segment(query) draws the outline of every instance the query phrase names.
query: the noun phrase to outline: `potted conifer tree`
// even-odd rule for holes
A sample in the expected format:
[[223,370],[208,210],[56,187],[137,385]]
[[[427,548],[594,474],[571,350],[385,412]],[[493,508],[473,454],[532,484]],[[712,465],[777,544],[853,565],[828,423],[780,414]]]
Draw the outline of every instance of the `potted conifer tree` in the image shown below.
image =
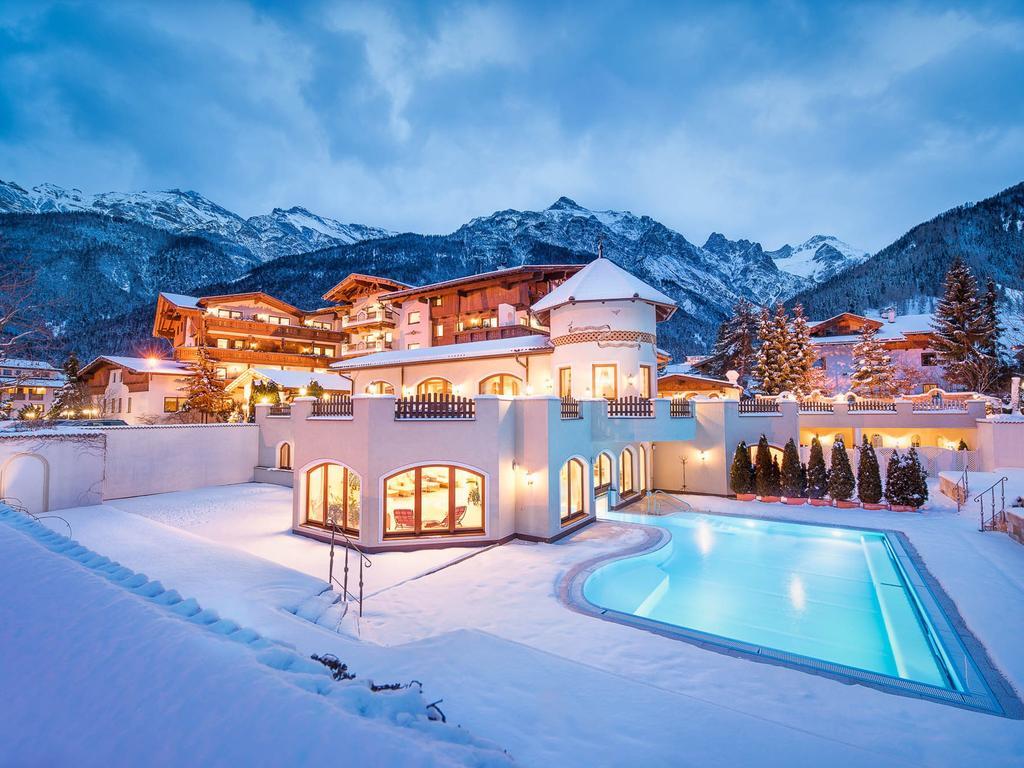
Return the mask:
[[854,477],[843,439],[837,439],[832,447],[828,486],[829,495],[837,507],[844,508],[853,508],[859,506],[858,502],[850,501],[854,491]]
[[798,451],[794,440],[790,438],[784,449],[781,470],[781,491],[787,504],[794,505],[801,505],[806,503],[805,490],[805,478]]
[[907,485],[908,474],[905,469],[905,459],[898,451],[894,450],[887,467],[885,490],[885,496],[889,503],[891,511],[913,511],[908,502],[910,494]]
[[927,501],[929,494],[927,483],[927,473],[921,464],[915,448],[911,447],[904,461],[907,478],[908,493],[907,502],[912,509],[917,510]]
[[730,471],[730,484],[738,500],[745,501],[751,501],[755,499],[754,486],[754,470],[750,458],[749,449],[744,440],[737,445]]
[[858,497],[865,509],[876,510],[884,509],[885,505],[880,503],[883,496],[883,492],[878,461],[873,447],[865,435],[860,451],[857,473],[857,487]]
[[766,436],[762,434],[759,440],[755,460],[755,489],[762,502],[779,502],[778,478],[774,471],[778,465],[773,466],[769,444]]
[[828,488],[828,474],[823,455],[823,450],[820,442],[816,436],[811,441],[810,455],[807,467],[807,487],[806,494],[812,506],[829,506],[831,502],[825,498]]

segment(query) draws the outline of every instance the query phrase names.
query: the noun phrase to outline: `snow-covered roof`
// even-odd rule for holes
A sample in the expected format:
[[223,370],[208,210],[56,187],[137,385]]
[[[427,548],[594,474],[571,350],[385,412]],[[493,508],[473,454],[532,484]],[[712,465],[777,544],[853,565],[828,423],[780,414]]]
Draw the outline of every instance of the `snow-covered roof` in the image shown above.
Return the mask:
[[726,379],[719,378],[706,375],[693,368],[691,363],[686,362],[666,366],[658,376],[659,380],[676,376],[718,384],[726,386],[734,386]]
[[[865,320],[881,324],[876,337],[879,341],[898,341],[905,340],[908,334],[917,334],[932,333],[933,314],[929,313],[918,314],[898,315],[891,322],[885,317],[871,317],[859,315],[852,313],[845,313]],[[843,344],[856,343],[860,338],[859,333],[833,336],[812,336],[812,343],[817,344]],[[841,316],[841,314],[825,320],[809,322],[808,325],[812,332],[816,328]]]
[[644,282],[634,275],[605,258],[597,258],[531,306],[535,313],[547,312],[566,303],[635,299],[654,304],[663,310],[659,315],[659,320],[667,319],[677,306],[673,299]]
[[153,357],[149,358],[122,356],[110,356],[100,355],[81,370],[85,371],[94,367],[103,362],[127,369],[136,373],[144,373],[168,375],[194,375],[186,364],[177,361]]
[[383,295],[382,298],[392,300],[435,291],[439,289],[481,281],[492,280],[497,277],[508,276],[522,273],[573,270],[579,269],[579,264],[546,264],[540,265],[528,264],[507,268],[503,268],[486,272],[462,276],[421,286],[417,286],[391,292]]
[[27,387],[40,387],[59,388],[63,386],[65,382],[65,376],[59,376],[48,378],[30,378],[8,377],[0,377],[0,387],[8,386]]
[[169,302],[179,307],[193,309],[199,309],[198,304],[199,298],[180,294],[165,292],[160,292],[160,296],[164,297]]
[[384,367],[425,362],[504,356],[525,353],[545,352],[554,349],[548,337],[542,334],[509,338],[447,345],[376,353],[356,358],[352,360],[333,363],[331,367],[340,370],[349,370]]
[[14,368],[40,370],[58,370],[53,366],[45,361],[11,358],[0,359],[0,367],[9,368]]
[[335,373],[269,369],[271,368],[250,368],[238,376],[226,389],[230,391],[239,387],[247,380],[254,378],[272,381],[280,387],[287,389],[300,389],[309,385],[311,381],[316,381],[327,391],[347,391],[351,389],[351,381],[348,377]]

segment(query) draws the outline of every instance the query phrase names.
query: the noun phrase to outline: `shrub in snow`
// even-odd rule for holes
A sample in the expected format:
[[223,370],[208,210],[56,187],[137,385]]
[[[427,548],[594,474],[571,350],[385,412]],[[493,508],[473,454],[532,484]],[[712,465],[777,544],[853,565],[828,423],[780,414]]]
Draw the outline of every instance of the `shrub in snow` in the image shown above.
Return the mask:
[[730,470],[730,484],[734,494],[749,494],[753,492],[754,486],[754,469],[750,460],[749,450],[745,441],[740,441],[736,448]]
[[860,451],[857,475],[857,487],[859,499],[863,502],[873,504],[879,503],[883,495],[879,464],[873,447],[865,435]]
[[847,453],[842,439],[837,439],[832,446],[831,459],[831,465],[828,477],[828,493],[833,500],[842,501],[848,500],[852,497],[854,489],[854,477]]
[[[423,707],[427,719],[433,721],[447,722],[446,717],[439,707],[442,699],[422,706],[422,683],[415,680],[406,683],[386,683],[378,684],[369,679],[365,684],[359,683],[352,695],[365,701],[358,708],[361,714],[389,715],[400,724],[407,725],[411,712],[419,705]],[[324,665],[330,672],[335,681],[342,682],[354,680],[357,675],[348,671],[348,666],[340,661],[334,654],[313,655],[311,659]],[[367,705],[363,691],[368,691],[373,694],[401,694],[376,702],[371,706]]]
[[791,437],[784,449],[781,471],[781,493],[788,498],[802,498],[805,484],[798,450],[794,441]]
[[823,456],[823,450],[818,438],[814,437],[811,444],[809,460],[806,471],[807,478],[806,491],[808,497],[814,499],[824,498],[828,489],[828,474]]

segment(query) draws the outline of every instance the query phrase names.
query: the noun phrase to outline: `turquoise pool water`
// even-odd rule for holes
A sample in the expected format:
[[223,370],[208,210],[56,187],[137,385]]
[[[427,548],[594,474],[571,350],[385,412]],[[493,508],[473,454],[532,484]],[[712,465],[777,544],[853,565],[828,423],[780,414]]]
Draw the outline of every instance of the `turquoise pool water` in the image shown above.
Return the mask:
[[[942,688],[957,688],[940,647],[885,533],[712,515],[687,514],[641,520],[670,529],[672,541],[655,552],[616,561],[600,567],[583,583],[583,596],[597,606],[637,617],[751,645]],[[632,515],[613,516],[636,521]]]

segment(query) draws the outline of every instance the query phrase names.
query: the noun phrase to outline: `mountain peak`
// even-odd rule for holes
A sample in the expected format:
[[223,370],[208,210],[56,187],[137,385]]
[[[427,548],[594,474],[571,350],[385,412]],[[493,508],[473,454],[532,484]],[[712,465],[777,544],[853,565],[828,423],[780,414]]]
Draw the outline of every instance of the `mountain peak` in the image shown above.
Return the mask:
[[566,196],[561,196],[546,210],[560,210],[583,211],[587,210],[570,198]]

